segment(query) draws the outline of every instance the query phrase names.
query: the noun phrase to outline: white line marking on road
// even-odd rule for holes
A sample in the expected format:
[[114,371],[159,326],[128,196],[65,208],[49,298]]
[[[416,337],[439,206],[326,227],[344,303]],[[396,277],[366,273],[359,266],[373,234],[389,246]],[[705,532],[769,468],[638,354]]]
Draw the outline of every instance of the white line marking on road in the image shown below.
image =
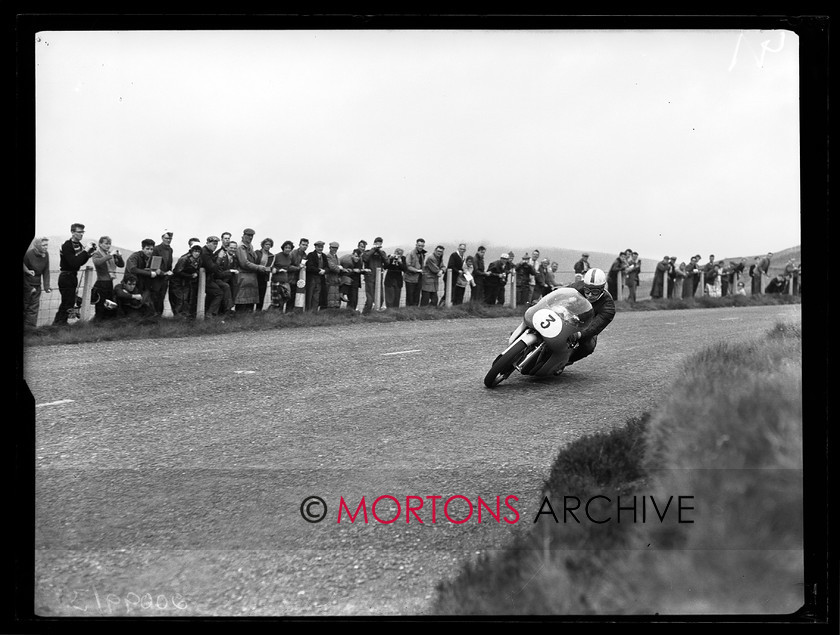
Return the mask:
[[726,321],[739,320],[742,318],[738,317],[729,317],[725,318],[721,318],[718,320],[722,321]]
[[36,404],[36,408],[38,407],[55,405],[59,405],[67,403],[71,403],[75,401],[74,400],[66,399],[64,400],[60,400],[58,401],[39,404]]
[[421,349],[414,349],[410,350],[400,351],[380,354],[383,355],[394,355],[410,353],[421,352]]
[[235,370],[234,372],[238,374],[255,374],[256,372],[257,371],[249,370]]

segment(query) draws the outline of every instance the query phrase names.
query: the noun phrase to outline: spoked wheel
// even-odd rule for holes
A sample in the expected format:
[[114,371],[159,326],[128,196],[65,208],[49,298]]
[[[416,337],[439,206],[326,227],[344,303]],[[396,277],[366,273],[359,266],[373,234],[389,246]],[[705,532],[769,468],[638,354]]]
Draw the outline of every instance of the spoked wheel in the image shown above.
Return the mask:
[[529,347],[524,341],[518,341],[507,351],[496,359],[484,379],[484,383],[486,387],[491,388],[495,387],[510,376],[514,369],[514,365],[520,362],[526,355],[529,351]]

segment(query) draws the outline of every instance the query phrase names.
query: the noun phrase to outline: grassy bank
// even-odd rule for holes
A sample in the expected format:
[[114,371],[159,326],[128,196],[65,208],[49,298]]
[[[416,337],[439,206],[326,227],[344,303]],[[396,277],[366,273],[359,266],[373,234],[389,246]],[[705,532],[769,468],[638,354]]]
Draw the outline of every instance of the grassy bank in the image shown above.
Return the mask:
[[[337,324],[372,323],[424,320],[509,317],[520,318],[524,312],[524,307],[493,306],[465,304],[451,307],[409,307],[372,313],[366,317],[355,311],[334,310],[311,313],[280,314],[272,311],[265,311],[220,319],[192,320],[181,318],[149,318],[142,320],[115,320],[102,323],[78,322],[69,326],[43,326],[24,333],[24,345],[74,344],[101,341],[118,341],[157,338],[192,337],[201,335],[300,327],[331,326]],[[721,298],[703,297],[673,300],[647,300],[635,303],[623,301],[615,303],[617,311],[677,310],[695,308],[711,308],[781,304],[799,304],[801,300],[800,296],[778,295],[730,296]]]
[[[803,543],[801,327],[780,323],[762,339],[743,345],[717,344],[686,360],[660,409],[610,432],[579,439],[561,450],[543,489],[559,521],[546,513],[502,553],[467,564],[453,581],[440,584],[432,613],[454,615],[783,614],[793,612],[803,604]],[[604,523],[590,522],[579,509],[580,524],[564,514],[564,495],[584,501],[605,495],[613,504],[595,498],[591,517]],[[647,520],[641,521],[641,497],[646,496]],[[677,514],[678,496],[684,496],[685,514]],[[616,509],[619,495],[623,508],[635,505],[636,513]],[[659,503],[655,515],[650,501]]]

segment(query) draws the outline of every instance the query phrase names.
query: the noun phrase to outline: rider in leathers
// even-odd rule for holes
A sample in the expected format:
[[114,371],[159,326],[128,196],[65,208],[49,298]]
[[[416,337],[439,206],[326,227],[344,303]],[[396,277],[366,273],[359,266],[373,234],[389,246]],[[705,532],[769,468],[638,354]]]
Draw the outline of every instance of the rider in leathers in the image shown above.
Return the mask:
[[615,305],[612,297],[605,287],[607,277],[601,269],[591,269],[584,274],[584,279],[572,283],[567,286],[575,289],[592,304],[594,315],[587,326],[570,337],[577,339],[578,345],[571,355],[567,366],[591,354],[595,349],[597,342],[597,336],[615,318]]

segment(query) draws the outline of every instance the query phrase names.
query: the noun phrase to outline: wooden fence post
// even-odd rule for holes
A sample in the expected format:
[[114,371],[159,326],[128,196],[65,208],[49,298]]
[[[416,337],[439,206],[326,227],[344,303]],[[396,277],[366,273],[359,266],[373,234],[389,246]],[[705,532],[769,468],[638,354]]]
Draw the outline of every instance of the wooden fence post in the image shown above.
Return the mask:
[[203,267],[199,269],[198,284],[196,303],[196,320],[205,320],[205,303],[206,281],[206,271]]
[[80,320],[85,321],[89,320],[91,317],[91,291],[93,284],[92,278],[95,276],[94,268],[88,265],[83,272],[82,293],[82,302],[80,310]]
[[447,268],[445,276],[445,307],[449,308],[452,304],[451,300],[452,294],[452,270]]

